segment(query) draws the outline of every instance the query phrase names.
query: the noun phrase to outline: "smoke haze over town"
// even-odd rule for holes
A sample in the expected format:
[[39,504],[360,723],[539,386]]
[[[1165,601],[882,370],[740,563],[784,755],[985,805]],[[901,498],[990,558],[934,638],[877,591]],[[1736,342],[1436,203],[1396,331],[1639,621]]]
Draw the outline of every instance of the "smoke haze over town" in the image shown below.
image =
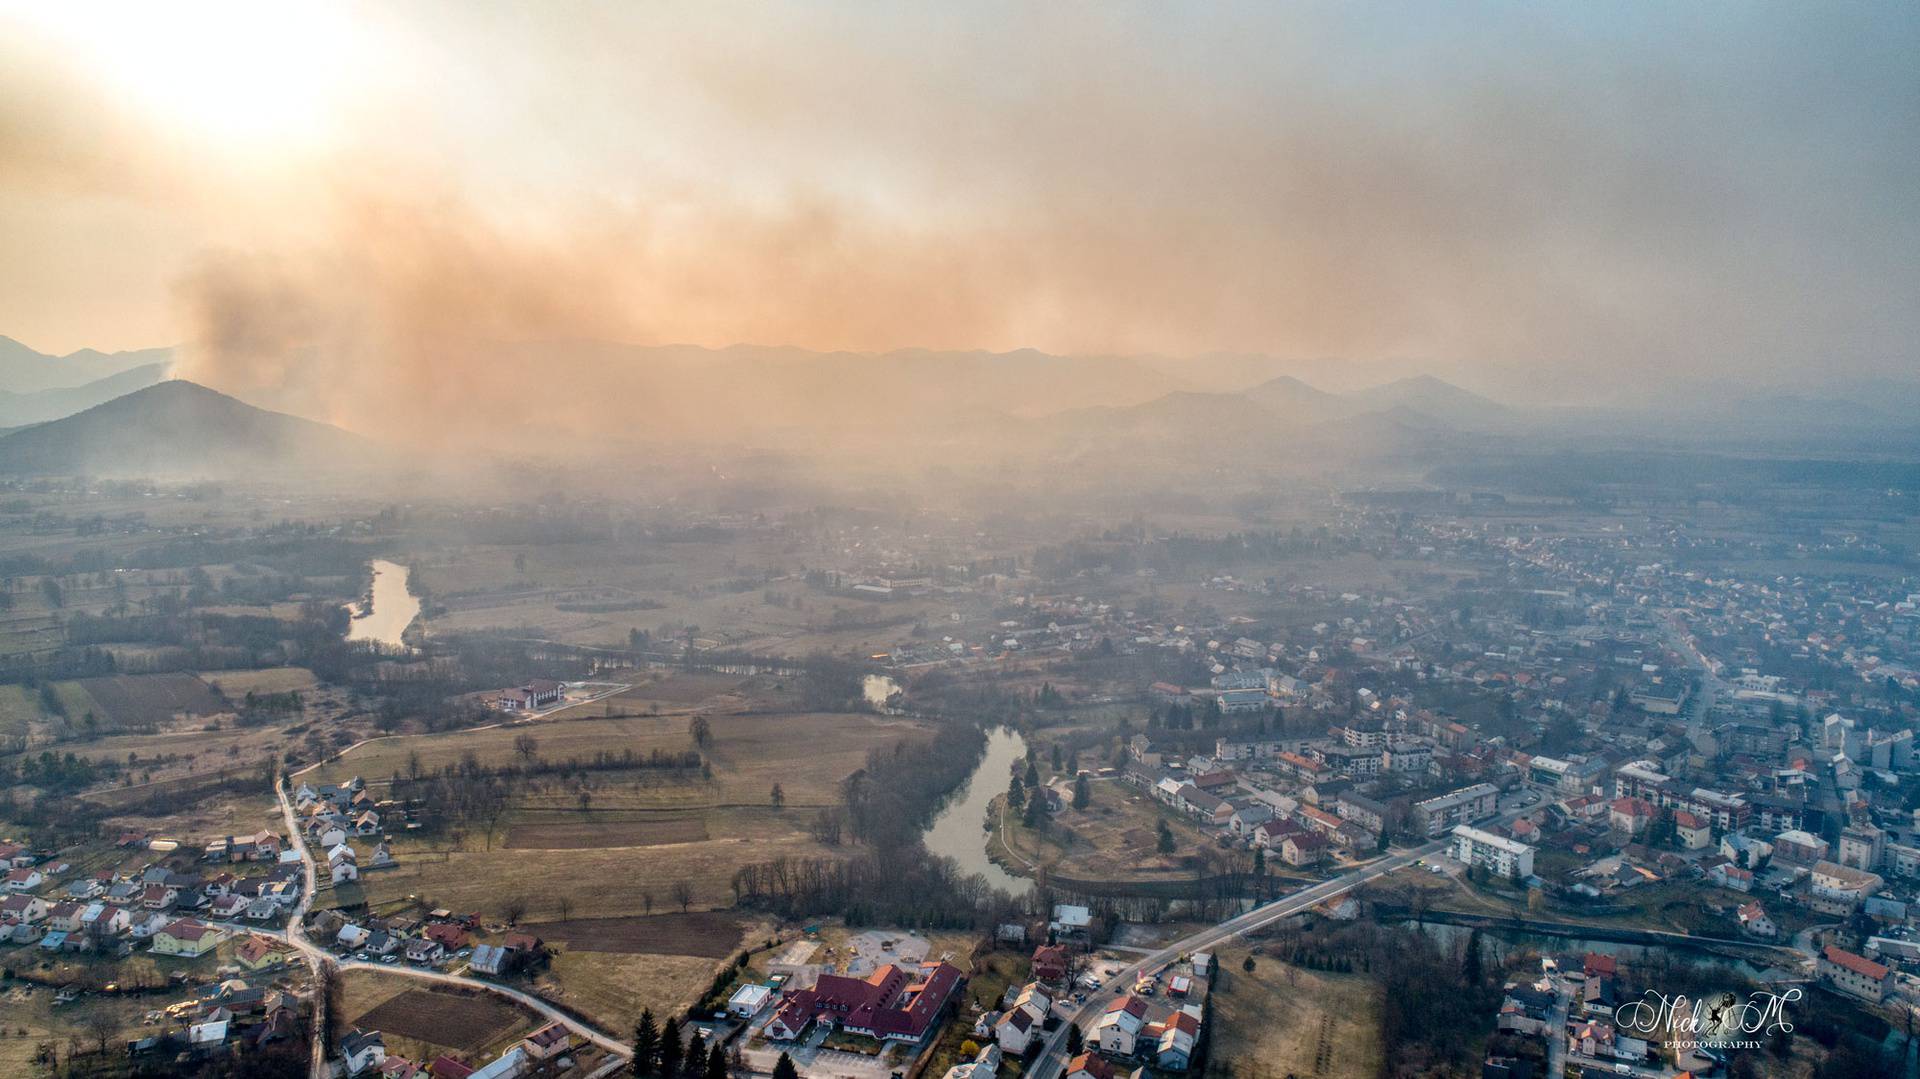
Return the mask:
[[1920,431],[1920,6],[1912,3],[1025,3],[0,0],[0,1078],[54,1079],[1914,1079],[1920,1069]]

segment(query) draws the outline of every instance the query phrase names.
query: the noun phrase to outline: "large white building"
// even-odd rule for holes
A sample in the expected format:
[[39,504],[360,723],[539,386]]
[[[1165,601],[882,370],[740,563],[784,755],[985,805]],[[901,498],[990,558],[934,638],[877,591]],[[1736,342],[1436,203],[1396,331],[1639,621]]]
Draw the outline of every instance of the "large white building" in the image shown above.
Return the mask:
[[1452,853],[1455,858],[1470,866],[1482,866],[1501,876],[1530,876],[1533,872],[1534,847],[1512,839],[1465,825],[1456,825],[1452,831],[1453,841]]
[[1492,815],[1497,811],[1499,790],[1490,783],[1480,783],[1415,803],[1413,807],[1414,823],[1430,837],[1437,837],[1444,834],[1453,826],[1471,823]]

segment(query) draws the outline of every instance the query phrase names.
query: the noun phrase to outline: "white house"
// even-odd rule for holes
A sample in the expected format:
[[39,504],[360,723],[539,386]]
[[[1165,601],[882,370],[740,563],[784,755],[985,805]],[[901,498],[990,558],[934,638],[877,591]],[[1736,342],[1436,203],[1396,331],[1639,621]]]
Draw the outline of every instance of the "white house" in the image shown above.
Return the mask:
[[1147,1004],[1142,998],[1128,994],[1114,1000],[1094,1026],[1094,1042],[1103,1052],[1118,1056],[1134,1056],[1138,1036],[1145,1023]]
[[348,1075],[359,1075],[380,1067],[386,1061],[386,1051],[382,1035],[379,1031],[365,1031],[355,1028],[341,1038],[341,1054],[345,1059]]
[[730,997],[727,1004],[728,1012],[742,1019],[749,1019],[760,1011],[771,997],[772,989],[768,986],[756,983],[742,985]]

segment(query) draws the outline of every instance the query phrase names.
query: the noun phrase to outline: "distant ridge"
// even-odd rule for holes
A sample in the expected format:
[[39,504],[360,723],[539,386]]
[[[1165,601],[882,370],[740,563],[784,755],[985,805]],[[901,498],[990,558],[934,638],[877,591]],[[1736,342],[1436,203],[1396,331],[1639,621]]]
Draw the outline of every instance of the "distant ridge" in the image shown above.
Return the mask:
[[58,357],[42,353],[11,338],[0,336],[0,391],[24,395],[50,390],[75,388],[140,367],[171,362],[173,350],[166,348],[153,348],[107,354],[91,349],[83,349]]
[[17,393],[0,390],[0,429],[42,423],[68,416],[162,381],[166,376],[168,364],[153,362],[72,388],[52,389],[29,393]]
[[0,439],[0,474],[41,474],[205,478],[239,477],[266,472],[331,472],[369,465],[375,460],[371,443],[336,427],[256,407],[186,380],[169,380],[141,389],[63,418],[13,431]]

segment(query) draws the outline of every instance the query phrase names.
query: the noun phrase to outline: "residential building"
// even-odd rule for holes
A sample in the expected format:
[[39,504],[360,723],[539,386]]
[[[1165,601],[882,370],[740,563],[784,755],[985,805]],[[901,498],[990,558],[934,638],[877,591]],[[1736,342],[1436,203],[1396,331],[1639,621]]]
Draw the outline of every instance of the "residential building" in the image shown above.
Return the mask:
[[1479,783],[1415,803],[1412,808],[1413,824],[1418,831],[1431,838],[1443,835],[1456,826],[1470,824],[1491,816],[1497,811],[1499,790],[1491,784]]
[[1532,875],[1535,847],[1463,824],[1453,827],[1452,854],[1457,860],[1472,866],[1481,866],[1503,877],[1524,877]]
[[1889,967],[1831,945],[1824,949],[1816,964],[1816,975],[1821,982],[1841,992],[1878,1005],[1892,990],[1892,972]]

